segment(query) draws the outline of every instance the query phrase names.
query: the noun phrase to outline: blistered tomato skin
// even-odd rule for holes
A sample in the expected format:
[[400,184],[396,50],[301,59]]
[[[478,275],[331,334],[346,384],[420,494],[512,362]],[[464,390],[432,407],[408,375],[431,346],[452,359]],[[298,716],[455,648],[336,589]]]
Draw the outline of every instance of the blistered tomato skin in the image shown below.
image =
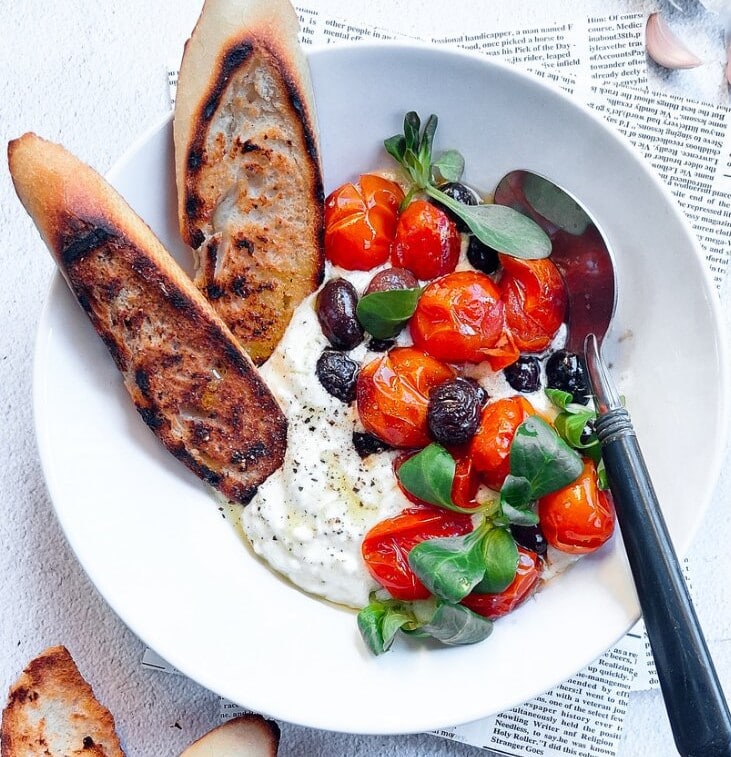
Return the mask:
[[357,406],[360,419],[366,430],[391,446],[405,448],[424,447],[430,443],[427,421],[428,399],[433,389],[454,377],[454,370],[422,351],[411,346],[394,349],[365,365],[359,373],[356,390]]
[[476,613],[489,619],[494,620],[511,612],[533,594],[538,585],[542,570],[542,564],[536,553],[519,546],[519,561],[515,579],[503,592],[496,594],[471,594],[464,598],[461,603]]
[[614,528],[615,516],[610,494],[599,489],[595,463],[585,459],[582,473],[572,484],[539,500],[538,507],[541,528],[549,545],[560,551],[572,554],[583,554],[595,551],[611,538]]
[[409,269],[419,280],[430,280],[454,271],[459,259],[461,240],[459,232],[455,224],[442,209],[425,200],[413,200],[399,216],[391,259],[394,266]]
[[507,358],[507,364],[514,362],[519,354],[505,330],[504,307],[498,288],[488,276],[474,271],[461,271],[449,274],[429,284],[422,293],[410,322],[410,329],[415,345],[439,359],[449,362],[466,362],[477,363],[487,359],[494,371],[504,366],[503,361]]
[[334,264],[349,270],[368,270],[387,261],[391,252],[391,247],[394,240],[399,206],[404,198],[403,192],[398,184],[376,175],[366,174],[360,176],[358,182],[344,184],[328,196],[325,203],[325,256]]
[[390,592],[392,597],[405,601],[429,598],[429,592],[413,572],[408,562],[408,553],[417,544],[427,539],[468,534],[473,528],[471,517],[430,506],[407,508],[398,515],[376,524],[365,536],[361,550],[368,570],[375,580]]
[[478,430],[470,443],[470,453],[475,467],[481,474],[486,485],[495,490],[499,490],[510,471],[510,448],[517,429],[529,416],[537,414],[535,409],[528,400],[521,396],[513,396],[488,403],[483,410]]
[[499,255],[503,270],[499,285],[504,302],[506,323],[519,350],[527,352],[540,352],[548,348],[564,319],[567,301],[565,287],[559,271],[550,259],[524,260],[506,255]]

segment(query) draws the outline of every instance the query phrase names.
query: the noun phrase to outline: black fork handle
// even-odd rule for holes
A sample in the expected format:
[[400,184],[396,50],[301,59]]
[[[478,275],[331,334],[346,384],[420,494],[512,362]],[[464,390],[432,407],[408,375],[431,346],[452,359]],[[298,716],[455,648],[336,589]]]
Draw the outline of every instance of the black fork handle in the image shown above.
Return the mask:
[[596,428],[619,523],[633,575],[675,742],[681,757],[731,757],[731,715],[702,632],[628,413],[624,408],[614,408],[598,418]]

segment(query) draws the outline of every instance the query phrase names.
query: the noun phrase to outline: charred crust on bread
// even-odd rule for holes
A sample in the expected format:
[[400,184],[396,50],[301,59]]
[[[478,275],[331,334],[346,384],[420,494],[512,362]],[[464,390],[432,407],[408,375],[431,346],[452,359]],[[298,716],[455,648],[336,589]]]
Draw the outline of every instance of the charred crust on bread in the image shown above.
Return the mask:
[[137,406],[138,413],[146,424],[151,430],[156,431],[164,426],[164,419],[157,410],[149,407]]
[[224,288],[217,284],[208,284],[206,287],[206,295],[209,300],[214,301],[224,296],[225,292]]
[[253,242],[245,237],[240,236],[235,238],[234,243],[237,249],[242,250],[246,250],[250,255],[254,253],[255,248]]
[[[60,253],[60,257],[65,265],[70,265],[100,247],[107,244],[115,235],[114,231],[106,227],[89,224],[69,224],[69,229],[59,239],[57,243]],[[87,227],[82,231],[72,226],[82,225]]]
[[143,396],[149,395],[150,390],[150,376],[147,370],[143,368],[138,368],[135,372],[134,376],[136,384]]
[[205,240],[205,236],[202,231],[198,228],[194,228],[190,235],[190,244],[193,249],[198,249],[202,245]]
[[242,40],[229,48],[223,55],[216,80],[209,97],[203,108],[202,114],[204,121],[210,121],[216,113],[221,97],[227,86],[231,77],[247,60],[252,55],[253,45],[250,40]]
[[[202,204],[201,200],[195,192],[189,189],[186,196],[185,209],[189,223],[195,222],[198,218]],[[198,231],[202,238],[201,244],[204,238],[202,233],[199,229]],[[201,245],[199,243],[196,247]]]

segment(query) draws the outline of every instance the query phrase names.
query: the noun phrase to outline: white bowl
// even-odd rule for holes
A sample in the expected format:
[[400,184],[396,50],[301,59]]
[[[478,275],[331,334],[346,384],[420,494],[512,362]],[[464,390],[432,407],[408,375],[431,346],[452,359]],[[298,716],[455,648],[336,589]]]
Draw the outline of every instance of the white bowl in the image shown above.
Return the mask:
[[[416,732],[480,718],[523,702],[570,676],[609,648],[638,618],[638,606],[619,537],[569,570],[513,614],[497,622],[491,639],[471,647],[431,649],[401,643],[383,657],[371,657],[359,639],[353,612],[315,600],[276,577],[253,556],[219,512],[205,486],[163,450],[136,414],[108,353],[57,276],[40,325],[35,368],[35,406],[40,455],[58,517],[82,565],[115,611],[142,639],[187,675],[227,698],[280,719],[320,728],[363,733]],[[582,200],[608,237],[617,257],[619,302],[611,347],[614,371],[621,381],[674,541],[682,554],[699,524],[719,468],[727,415],[726,377],[717,303],[698,245],[673,198],[629,143],[566,95],[534,77],[475,54],[399,44],[333,47],[310,52],[327,191],[362,172],[387,163],[381,140],[400,131],[405,110],[439,114],[437,149],[457,148],[465,155],[469,182],[487,192],[510,169],[527,168],[548,176]],[[190,256],[178,239],[170,119],[144,135],[114,168],[110,178],[188,269]]]

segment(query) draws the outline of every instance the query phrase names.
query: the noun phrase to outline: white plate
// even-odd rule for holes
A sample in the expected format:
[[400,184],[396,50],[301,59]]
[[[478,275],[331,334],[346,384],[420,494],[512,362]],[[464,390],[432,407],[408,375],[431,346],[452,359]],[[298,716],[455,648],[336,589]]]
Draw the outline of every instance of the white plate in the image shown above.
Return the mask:
[[[110,357],[58,276],[53,284],[39,330],[35,369],[35,414],[41,458],[58,517],[83,567],[117,613],[142,639],[191,678],[238,703],[288,721],[326,729],[368,733],[413,732],[476,719],[523,702],[572,675],[614,643],[638,617],[638,607],[619,538],[580,563],[513,614],[497,623],[491,639],[472,647],[427,649],[402,643],[380,658],[371,657],[359,639],[354,614],[311,598],[279,579],[254,558],[222,516],[204,485],[164,451],[136,414]],[[562,93],[534,78],[485,58],[459,52],[414,46],[364,44],[318,50],[310,54],[321,131],[326,190],[388,161],[381,148],[383,138],[399,132],[405,110],[439,114],[437,148],[458,147],[466,157],[468,181],[488,191],[507,170],[528,167],[551,178],[584,201],[615,248],[620,277],[614,361],[677,547],[684,552],[700,521],[719,468],[727,415],[723,350],[716,299],[697,244],[671,196],[628,143]],[[146,134],[113,169],[111,179],[187,268],[189,255],[177,238],[170,120]]]

